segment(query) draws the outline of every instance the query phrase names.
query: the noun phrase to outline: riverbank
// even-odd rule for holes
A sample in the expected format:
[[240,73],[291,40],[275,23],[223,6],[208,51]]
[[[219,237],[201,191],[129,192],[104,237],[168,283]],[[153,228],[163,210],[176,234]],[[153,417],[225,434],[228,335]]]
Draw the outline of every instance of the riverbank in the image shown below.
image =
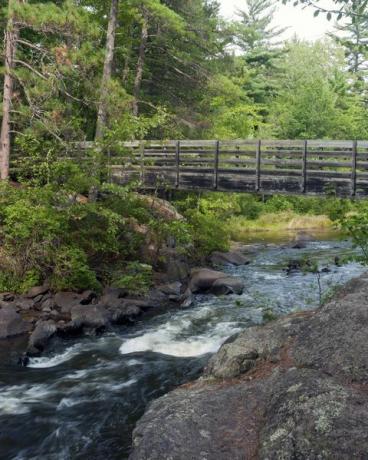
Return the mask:
[[364,458],[368,449],[368,400],[366,390],[368,379],[368,348],[366,337],[368,322],[368,274],[348,283],[328,304],[317,310],[293,314],[262,327],[250,328],[229,340],[210,361],[202,377],[197,382],[180,388],[153,403],[139,423],[134,433],[134,449],[131,459],[143,460],[167,458],[169,452],[172,459],[193,458],[222,459],[333,458]]

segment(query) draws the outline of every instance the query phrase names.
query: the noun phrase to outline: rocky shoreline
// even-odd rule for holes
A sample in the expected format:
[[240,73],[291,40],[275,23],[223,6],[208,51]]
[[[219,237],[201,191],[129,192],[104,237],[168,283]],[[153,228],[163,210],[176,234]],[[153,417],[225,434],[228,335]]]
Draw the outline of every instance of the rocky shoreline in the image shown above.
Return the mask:
[[366,459],[368,450],[368,344],[367,337],[368,315],[368,275],[364,275],[345,286],[329,303],[314,311],[290,315],[263,326],[250,328],[227,341],[210,361],[201,378],[195,382],[177,389],[152,403],[136,427],[133,437],[134,447],[130,460],[193,459],[219,460],[278,459]]
[[[190,270],[189,263],[172,259],[170,272],[159,274],[155,286],[144,296],[132,296],[126,289],[106,287],[100,296],[93,291],[52,293],[47,284],[33,288],[24,295],[5,293],[0,294],[0,340],[11,339],[22,335],[29,338],[19,359],[20,364],[27,365],[29,358],[41,354],[53,336],[63,337],[88,335],[101,333],[116,325],[131,325],[145,316],[158,314],[171,308],[186,308],[192,304],[192,295],[198,293],[208,293],[217,295],[242,294],[244,286],[242,280],[224,273],[206,268],[197,268]],[[245,256],[240,253],[215,253],[211,262],[214,266],[226,264],[239,265],[249,263]],[[176,265],[176,270],[172,269],[172,264]]]

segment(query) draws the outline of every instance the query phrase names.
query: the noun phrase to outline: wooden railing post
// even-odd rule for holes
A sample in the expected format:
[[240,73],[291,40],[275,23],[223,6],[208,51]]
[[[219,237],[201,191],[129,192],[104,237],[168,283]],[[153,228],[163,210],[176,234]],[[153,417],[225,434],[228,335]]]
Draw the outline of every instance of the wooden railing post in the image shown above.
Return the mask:
[[256,192],[259,192],[261,188],[261,140],[258,140],[256,154],[256,181],[255,188]]
[[142,140],[139,145],[140,164],[141,169],[140,174],[140,179],[143,184],[144,180],[144,172],[145,174],[144,165],[145,167],[144,163],[145,157],[144,159],[145,149],[145,141]]
[[352,159],[352,169],[351,190],[351,196],[354,197],[356,196],[357,182],[357,159],[358,145],[357,140],[353,140]]
[[214,166],[213,189],[214,188],[216,191],[218,187],[218,173],[219,161],[220,145],[220,141],[216,141],[215,151]]
[[307,166],[308,146],[308,142],[306,139],[304,142],[303,156],[302,161],[302,192],[305,193],[307,192]]
[[175,156],[176,166],[176,179],[175,184],[176,188],[179,188],[180,184],[180,141],[177,141],[176,146]]
[[110,147],[109,146],[107,153],[107,169],[108,169],[107,173],[108,177],[108,182],[111,183],[112,183],[112,176],[111,153]]

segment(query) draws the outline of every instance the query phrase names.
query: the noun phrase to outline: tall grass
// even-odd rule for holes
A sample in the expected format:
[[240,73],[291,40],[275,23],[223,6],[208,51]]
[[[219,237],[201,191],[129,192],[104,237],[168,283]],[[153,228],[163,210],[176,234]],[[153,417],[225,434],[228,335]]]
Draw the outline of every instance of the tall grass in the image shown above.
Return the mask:
[[228,224],[228,231],[231,239],[235,241],[240,241],[251,233],[260,232],[277,232],[293,230],[317,230],[332,229],[333,223],[330,218],[324,215],[300,215],[291,210],[281,212],[262,214],[255,220],[250,220],[243,216],[236,216],[229,219]]

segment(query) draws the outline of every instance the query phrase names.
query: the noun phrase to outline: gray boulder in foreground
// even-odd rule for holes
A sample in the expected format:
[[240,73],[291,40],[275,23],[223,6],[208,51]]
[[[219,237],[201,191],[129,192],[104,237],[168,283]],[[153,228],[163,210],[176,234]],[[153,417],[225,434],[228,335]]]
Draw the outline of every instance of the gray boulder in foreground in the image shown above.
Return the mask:
[[134,448],[129,460],[193,459],[210,460],[243,460],[254,459],[275,460],[364,459],[368,458],[368,275],[352,282],[332,301],[316,311],[293,314],[265,326],[247,329],[227,343],[211,359],[202,378],[192,384],[186,385],[153,402],[135,429],[133,437]]
[[30,325],[26,322],[21,317],[12,306],[5,306],[0,309],[0,339],[3,339],[13,337],[27,333],[30,329]]
[[189,284],[189,290],[193,293],[212,293],[216,295],[236,294],[241,295],[244,289],[244,283],[240,277],[231,276],[225,273],[205,268],[198,268],[191,271],[191,278]]

